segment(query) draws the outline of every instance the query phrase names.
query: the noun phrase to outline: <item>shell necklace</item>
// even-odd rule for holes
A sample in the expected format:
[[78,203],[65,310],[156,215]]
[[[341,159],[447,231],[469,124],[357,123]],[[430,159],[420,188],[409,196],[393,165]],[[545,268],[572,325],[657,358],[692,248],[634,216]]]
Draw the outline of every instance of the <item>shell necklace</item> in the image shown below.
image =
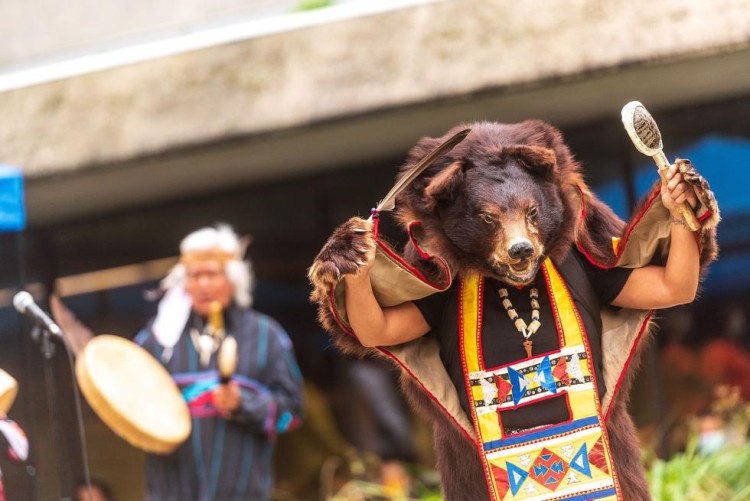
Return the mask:
[[529,338],[537,332],[541,325],[540,318],[538,297],[538,292],[537,288],[531,288],[529,293],[532,310],[531,315],[531,322],[527,325],[525,321],[520,317],[513,307],[508,295],[508,290],[505,288],[500,288],[498,292],[505,310],[517,330],[523,335],[524,339],[523,345],[526,351],[527,359],[532,356],[533,341]]

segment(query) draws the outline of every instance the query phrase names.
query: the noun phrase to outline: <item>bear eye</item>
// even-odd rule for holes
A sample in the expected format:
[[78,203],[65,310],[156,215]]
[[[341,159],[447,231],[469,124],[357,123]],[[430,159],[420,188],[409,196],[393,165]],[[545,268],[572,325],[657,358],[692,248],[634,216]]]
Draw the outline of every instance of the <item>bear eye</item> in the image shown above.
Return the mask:
[[495,224],[497,221],[496,217],[492,214],[488,213],[480,213],[480,216],[485,223],[490,224]]
[[538,210],[536,206],[532,206],[528,209],[527,216],[532,220],[536,220],[538,214]]

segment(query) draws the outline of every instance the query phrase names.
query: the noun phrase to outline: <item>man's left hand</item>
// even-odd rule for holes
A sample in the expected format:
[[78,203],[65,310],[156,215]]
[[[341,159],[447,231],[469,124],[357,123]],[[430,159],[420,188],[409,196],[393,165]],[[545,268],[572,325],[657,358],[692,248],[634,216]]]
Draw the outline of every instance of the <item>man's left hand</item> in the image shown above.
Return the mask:
[[235,381],[229,381],[228,383],[219,385],[213,392],[213,402],[214,406],[225,414],[228,414],[238,409],[241,404],[242,398],[239,386]]

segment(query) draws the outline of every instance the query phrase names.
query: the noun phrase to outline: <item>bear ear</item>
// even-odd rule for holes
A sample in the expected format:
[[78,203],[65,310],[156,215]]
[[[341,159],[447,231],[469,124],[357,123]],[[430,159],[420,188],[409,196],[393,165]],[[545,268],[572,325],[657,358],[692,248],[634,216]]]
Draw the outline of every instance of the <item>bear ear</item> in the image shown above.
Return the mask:
[[525,167],[532,172],[545,177],[550,177],[554,172],[557,166],[556,156],[554,151],[545,147],[522,145],[513,145],[503,149],[504,154],[515,159]]
[[425,204],[429,210],[433,210],[440,201],[450,200],[454,195],[457,189],[463,181],[464,177],[464,171],[462,162],[455,161],[432,178],[424,191],[424,200]]

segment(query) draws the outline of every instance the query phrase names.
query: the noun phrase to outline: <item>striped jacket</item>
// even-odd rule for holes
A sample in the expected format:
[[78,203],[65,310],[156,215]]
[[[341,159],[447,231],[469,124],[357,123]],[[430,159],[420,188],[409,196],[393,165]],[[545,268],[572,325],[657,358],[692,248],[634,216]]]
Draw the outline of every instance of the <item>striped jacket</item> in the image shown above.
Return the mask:
[[192,434],[172,455],[162,456],[149,455],[147,459],[146,501],[196,501],[269,500],[273,481],[272,457],[276,434],[290,430],[299,425],[303,405],[302,380],[288,335],[276,321],[254,310],[232,307],[225,312],[225,323],[228,334],[236,338],[238,345],[237,371],[233,378],[239,385],[242,393],[242,405],[227,420],[212,405],[211,392],[219,383],[215,353],[206,369],[200,367],[198,355],[188,330],[199,319],[191,317],[174,349],[169,353],[156,341],[151,330],[152,319],[136,338],[137,342],[160,360],[172,375],[188,404],[192,419]]

